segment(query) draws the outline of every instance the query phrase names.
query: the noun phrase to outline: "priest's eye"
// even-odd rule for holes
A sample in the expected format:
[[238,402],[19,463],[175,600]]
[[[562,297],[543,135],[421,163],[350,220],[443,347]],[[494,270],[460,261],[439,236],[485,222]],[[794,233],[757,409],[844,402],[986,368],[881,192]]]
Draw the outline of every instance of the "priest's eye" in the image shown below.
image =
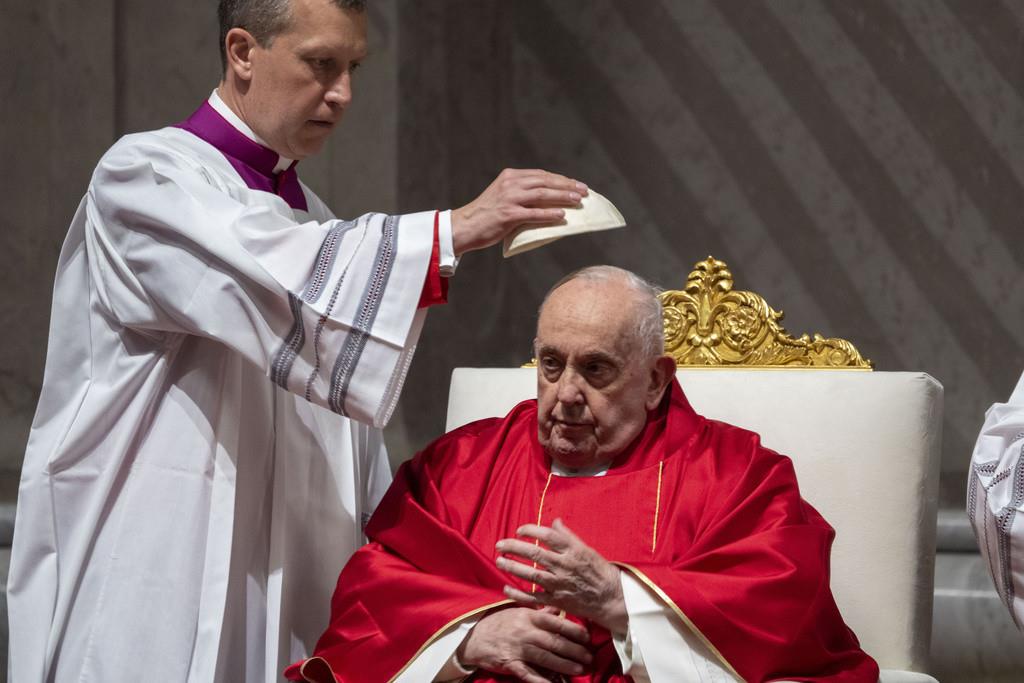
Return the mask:
[[319,71],[324,71],[330,68],[333,64],[333,60],[328,58],[309,58],[307,61],[314,70]]
[[360,62],[354,62],[350,64],[349,69],[350,73],[353,73],[360,69],[362,65]]

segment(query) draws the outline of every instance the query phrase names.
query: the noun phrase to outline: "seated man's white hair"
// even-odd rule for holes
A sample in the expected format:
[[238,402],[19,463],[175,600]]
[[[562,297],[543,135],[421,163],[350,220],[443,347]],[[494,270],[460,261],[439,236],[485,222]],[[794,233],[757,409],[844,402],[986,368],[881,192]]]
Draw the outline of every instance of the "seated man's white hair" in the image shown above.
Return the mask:
[[567,275],[554,284],[546,294],[538,310],[538,316],[553,292],[562,286],[574,280],[582,280],[594,282],[622,281],[636,294],[634,337],[635,344],[646,357],[655,357],[664,354],[664,331],[662,306],[658,297],[661,289],[638,275],[628,270],[608,265],[596,265],[582,268]]

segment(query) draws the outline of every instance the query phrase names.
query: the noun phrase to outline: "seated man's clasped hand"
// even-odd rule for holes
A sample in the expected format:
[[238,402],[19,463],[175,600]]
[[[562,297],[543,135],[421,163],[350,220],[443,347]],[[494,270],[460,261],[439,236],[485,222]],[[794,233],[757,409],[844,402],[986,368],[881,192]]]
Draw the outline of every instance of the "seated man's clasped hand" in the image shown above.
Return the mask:
[[497,611],[483,618],[468,635],[459,652],[460,662],[490,670],[515,674],[528,683],[542,683],[549,680],[534,669],[533,664],[558,673],[580,675],[592,658],[585,646],[589,641],[589,635],[583,627],[563,617],[567,613],[603,626],[612,633],[625,634],[629,622],[620,582],[620,570],[583,542],[558,519],[551,528],[528,524],[517,530],[518,536],[535,539],[533,543],[514,538],[500,540],[495,548],[502,554],[495,562],[499,568],[536,586],[537,590],[529,593],[509,584],[504,589],[506,595],[520,604],[534,606],[528,609],[516,608]]

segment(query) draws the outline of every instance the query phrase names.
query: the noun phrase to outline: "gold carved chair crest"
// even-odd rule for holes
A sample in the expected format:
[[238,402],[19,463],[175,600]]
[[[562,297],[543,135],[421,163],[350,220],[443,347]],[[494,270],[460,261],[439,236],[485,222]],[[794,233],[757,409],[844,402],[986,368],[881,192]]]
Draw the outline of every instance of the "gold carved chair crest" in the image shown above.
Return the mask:
[[[678,367],[726,368],[731,367],[792,368],[821,368],[873,370],[873,362],[863,358],[851,342],[838,338],[826,338],[818,333],[793,338],[781,324],[785,312],[775,310],[757,293],[734,289],[733,276],[726,263],[710,256],[695,264],[683,290],[666,290],[659,295],[664,319],[665,352],[674,358]],[[535,358],[522,367],[536,367]]]
[[873,369],[871,361],[864,359],[851,342],[841,339],[804,334],[794,339],[781,324],[784,313],[774,309],[757,293],[734,289],[733,276],[725,262],[710,257],[696,264],[683,290],[667,290],[660,294],[664,317],[666,353],[674,357],[678,366],[720,367],[741,366],[747,367],[786,368],[803,367],[812,368]]

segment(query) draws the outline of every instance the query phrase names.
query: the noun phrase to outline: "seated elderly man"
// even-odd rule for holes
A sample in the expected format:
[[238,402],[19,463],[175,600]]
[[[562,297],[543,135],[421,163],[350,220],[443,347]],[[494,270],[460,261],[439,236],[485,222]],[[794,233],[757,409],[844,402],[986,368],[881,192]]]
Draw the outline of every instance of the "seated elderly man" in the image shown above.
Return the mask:
[[757,434],[704,418],[693,411],[675,378],[675,363],[663,354],[661,309],[654,290],[633,273],[601,265],[574,273],[552,288],[541,308],[536,337],[538,399],[521,402],[507,416],[475,422],[443,436],[403,466],[366,529],[371,543],[356,553],[342,571],[332,604],[332,621],[312,657],[285,672],[292,681],[442,681],[467,677],[475,681],[728,681],[809,680],[876,683],[879,669],[841,618],[829,587],[829,553],[834,531],[800,496],[790,460],[761,446]]

